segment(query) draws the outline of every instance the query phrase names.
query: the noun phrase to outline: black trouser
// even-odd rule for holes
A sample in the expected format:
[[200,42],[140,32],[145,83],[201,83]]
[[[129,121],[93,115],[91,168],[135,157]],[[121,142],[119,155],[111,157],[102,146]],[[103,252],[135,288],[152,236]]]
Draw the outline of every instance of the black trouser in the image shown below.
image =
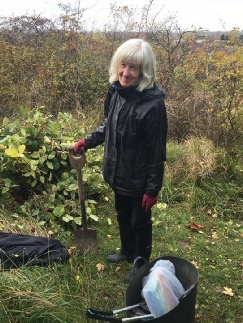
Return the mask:
[[151,252],[152,240],[152,232],[151,209],[149,212],[145,212],[145,210],[142,206],[142,197],[138,198],[131,197],[122,195],[115,193],[115,206],[117,214],[117,220],[119,224],[122,252],[127,256],[139,256],[143,257],[148,260],[150,256]]

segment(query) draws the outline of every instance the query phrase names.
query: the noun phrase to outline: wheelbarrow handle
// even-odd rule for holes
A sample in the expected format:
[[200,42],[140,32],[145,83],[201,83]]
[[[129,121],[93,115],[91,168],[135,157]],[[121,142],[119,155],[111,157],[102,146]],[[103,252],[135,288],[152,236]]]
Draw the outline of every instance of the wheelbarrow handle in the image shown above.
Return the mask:
[[92,308],[88,309],[90,312],[97,314],[111,316],[115,314],[122,313],[122,312],[138,308],[139,306],[140,308],[140,304],[136,304],[134,305],[128,306],[123,308],[112,311],[111,310],[95,309]]
[[116,318],[112,316],[114,314],[125,311],[126,310],[129,308],[135,308],[139,306],[140,305],[133,305],[135,306],[130,306],[130,307],[119,310],[114,311],[100,310],[93,309],[89,308],[87,311],[87,317],[93,319],[104,321],[113,322],[122,322],[120,323],[127,322],[131,322],[143,319],[150,319],[155,317],[151,314],[148,314],[144,315],[131,317],[127,318]]
[[88,312],[93,314],[90,315],[96,314],[101,315],[110,316],[114,315],[114,312],[110,310],[106,310],[96,309],[90,308],[86,311],[90,311]]
[[115,318],[111,315],[113,315],[113,311],[97,310],[89,308],[88,310],[87,308],[87,317],[93,319],[99,320],[101,321],[118,322],[122,322],[122,319],[118,318]]

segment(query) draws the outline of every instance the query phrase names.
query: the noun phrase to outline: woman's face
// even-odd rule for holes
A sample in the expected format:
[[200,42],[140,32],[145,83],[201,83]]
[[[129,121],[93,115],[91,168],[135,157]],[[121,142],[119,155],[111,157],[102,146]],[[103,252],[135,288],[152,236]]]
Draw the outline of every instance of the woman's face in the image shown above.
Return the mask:
[[125,63],[123,62],[119,65],[118,70],[118,79],[122,87],[129,87],[139,83],[138,82],[141,74],[141,73],[139,65],[129,63]]

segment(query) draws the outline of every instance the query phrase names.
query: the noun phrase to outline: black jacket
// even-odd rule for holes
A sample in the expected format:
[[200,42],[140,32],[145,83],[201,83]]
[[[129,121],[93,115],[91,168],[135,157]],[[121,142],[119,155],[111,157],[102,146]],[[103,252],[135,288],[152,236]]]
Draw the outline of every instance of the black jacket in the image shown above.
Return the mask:
[[113,190],[122,195],[127,195],[133,197],[140,197],[145,193],[153,197],[157,195],[162,186],[164,170],[164,162],[166,158],[167,115],[164,100],[165,95],[163,90],[157,84],[151,89],[138,92],[135,87],[122,88],[117,81],[110,88],[105,101],[105,114],[106,118],[98,129],[86,138],[86,143],[88,148],[93,148],[105,141],[104,156],[103,175],[105,180]]

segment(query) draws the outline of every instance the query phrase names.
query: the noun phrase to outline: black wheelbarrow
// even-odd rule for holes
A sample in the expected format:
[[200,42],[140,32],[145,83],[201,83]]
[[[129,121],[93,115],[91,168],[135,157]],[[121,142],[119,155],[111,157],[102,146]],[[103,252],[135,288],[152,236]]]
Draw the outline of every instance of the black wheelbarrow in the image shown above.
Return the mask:
[[[138,322],[167,323],[195,323],[195,308],[197,288],[199,273],[193,264],[184,259],[172,256],[165,256],[156,259],[149,263],[146,263],[137,270],[129,284],[125,294],[126,307],[112,311],[88,309],[87,312],[87,317],[98,320],[110,322],[130,322],[134,321]],[[185,293],[181,298],[178,305],[173,309],[164,315],[156,318],[150,313],[141,295],[141,292],[143,288],[142,282],[143,278],[149,274],[150,270],[158,260],[169,260],[174,264],[176,277],[177,277],[185,289]],[[125,318],[120,318],[112,316],[122,312],[127,310],[129,317]]]

